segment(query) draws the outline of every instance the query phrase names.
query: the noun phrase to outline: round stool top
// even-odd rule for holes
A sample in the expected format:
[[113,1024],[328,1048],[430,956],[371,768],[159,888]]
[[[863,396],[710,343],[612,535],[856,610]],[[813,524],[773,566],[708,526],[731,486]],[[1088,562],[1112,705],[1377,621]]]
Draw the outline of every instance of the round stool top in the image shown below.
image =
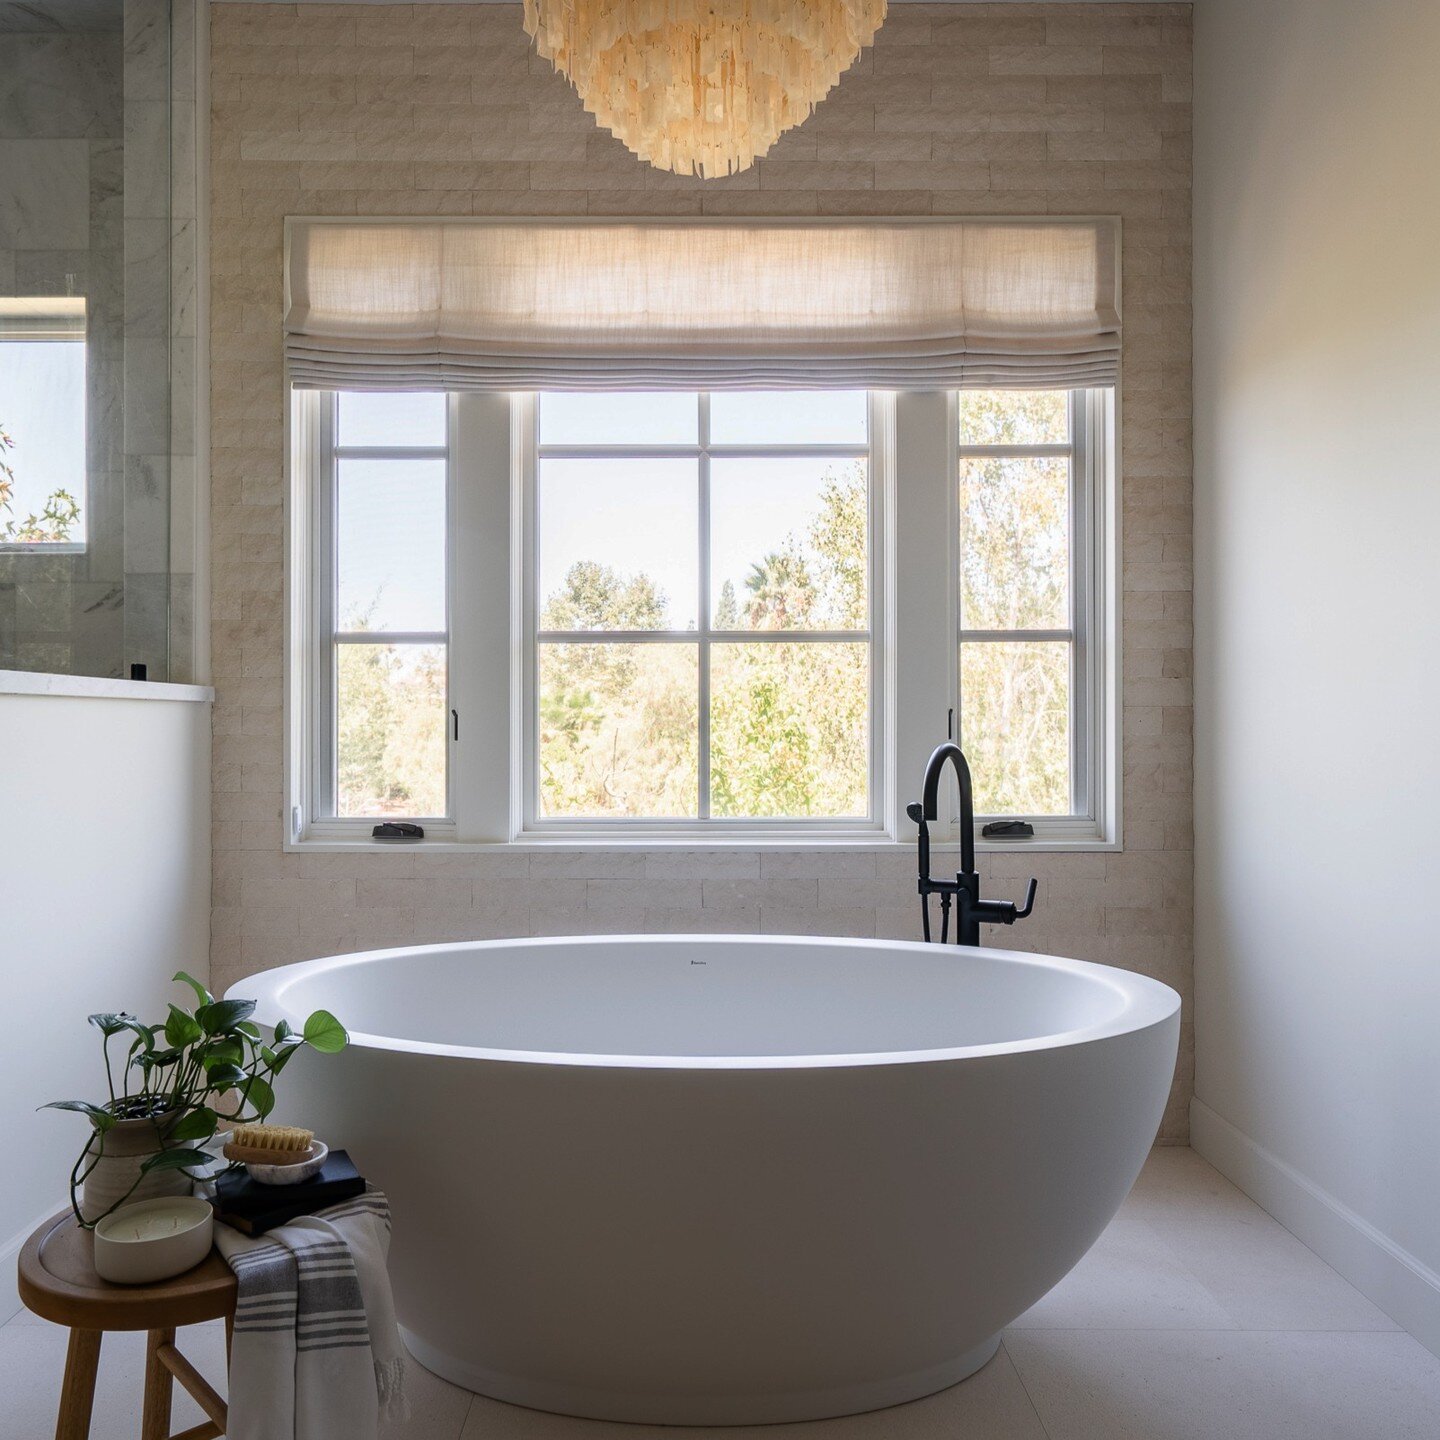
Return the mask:
[[237,1290],[236,1277],[216,1250],[187,1272],[163,1281],[139,1285],[116,1285],[99,1278],[93,1266],[93,1237],[68,1211],[43,1223],[26,1242],[18,1262],[19,1297],[28,1308],[40,1317],[68,1327],[101,1330],[153,1330],[204,1322],[234,1313]]

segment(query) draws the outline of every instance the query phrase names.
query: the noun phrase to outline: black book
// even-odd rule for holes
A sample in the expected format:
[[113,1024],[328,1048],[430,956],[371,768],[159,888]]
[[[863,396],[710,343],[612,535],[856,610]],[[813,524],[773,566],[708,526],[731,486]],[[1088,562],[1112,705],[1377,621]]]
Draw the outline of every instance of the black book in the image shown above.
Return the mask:
[[311,1214],[365,1192],[366,1183],[344,1149],[330,1151],[319,1173],[310,1180],[291,1186],[268,1185],[255,1180],[243,1169],[221,1175],[216,1182],[215,1204],[218,1218],[246,1234],[257,1235],[302,1215]]

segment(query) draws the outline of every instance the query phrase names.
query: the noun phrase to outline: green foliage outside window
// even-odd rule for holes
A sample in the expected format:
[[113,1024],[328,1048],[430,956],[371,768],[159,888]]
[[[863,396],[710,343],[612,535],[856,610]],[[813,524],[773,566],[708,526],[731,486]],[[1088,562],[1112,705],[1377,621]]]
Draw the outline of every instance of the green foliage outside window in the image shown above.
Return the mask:
[[[541,606],[540,630],[593,633],[593,640],[541,643],[538,660],[540,814],[545,817],[686,818],[699,814],[699,647],[693,643],[609,641],[604,632],[669,630],[671,601],[650,574],[626,574],[589,559],[575,564]],[[716,818],[859,817],[869,811],[871,652],[867,642],[721,640],[710,644],[710,814]],[[1070,628],[1069,459],[981,457],[963,459],[959,479],[962,626],[992,632]],[[1063,816],[1071,812],[1071,643],[1055,639],[969,641],[961,647],[961,738],[975,778],[977,812]],[[339,814],[437,816],[446,813],[446,656],[443,647],[347,643],[338,647]],[[826,478],[810,525],[754,558],[739,585],[726,580],[714,598],[710,625],[715,632],[868,630],[868,490],[866,466],[859,462]],[[968,392],[960,397],[962,445],[1066,444],[1070,434],[1064,392]],[[366,616],[353,616],[344,628],[364,631]]]
[[[79,518],[79,505],[72,495],[63,489],[53,491],[39,512],[33,512],[21,519],[15,516],[13,505],[15,478],[14,469],[0,457],[0,520],[0,543],[53,543],[68,541]],[[14,440],[0,423],[0,456],[14,448]]]
[[[865,643],[716,643],[712,647],[710,736],[712,817],[862,816],[868,812],[869,648]],[[686,817],[698,814],[698,648],[690,644],[543,644],[540,657],[540,793],[544,816]],[[844,474],[827,476],[812,525],[753,562],[741,594],[732,583],[722,586],[711,621],[715,631],[867,629],[867,486],[865,466],[857,464]],[[602,564],[575,564],[542,608],[541,630],[667,629],[669,601],[647,575],[621,576]]]
[[[984,455],[962,459],[960,469],[960,572],[962,629],[989,631],[1064,630],[1070,627],[1069,457],[1002,458]],[[1064,641],[992,641],[970,641],[961,646],[960,737],[974,777],[976,810],[982,814],[1065,815],[1071,813],[1070,738],[1071,645]],[[960,396],[960,437],[962,445],[1024,445],[1069,443],[1067,393],[1048,391],[968,391]]]

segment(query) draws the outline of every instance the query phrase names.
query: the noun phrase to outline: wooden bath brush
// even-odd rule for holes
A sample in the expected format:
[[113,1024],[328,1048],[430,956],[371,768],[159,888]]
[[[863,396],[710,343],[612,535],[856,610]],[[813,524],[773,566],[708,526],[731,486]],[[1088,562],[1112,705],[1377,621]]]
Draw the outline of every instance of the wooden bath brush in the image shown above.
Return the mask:
[[311,1154],[314,1138],[313,1131],[299,1127],[258,1124],[246,1124],[235,1127],[222,1149],[226,1159],[247,1164],[280,1165],[303,1163]]

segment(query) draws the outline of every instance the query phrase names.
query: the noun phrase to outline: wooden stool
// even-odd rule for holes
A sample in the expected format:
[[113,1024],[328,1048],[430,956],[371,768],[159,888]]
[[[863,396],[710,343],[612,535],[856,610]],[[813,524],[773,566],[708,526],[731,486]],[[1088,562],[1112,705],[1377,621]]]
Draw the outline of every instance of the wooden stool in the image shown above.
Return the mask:
[[226,1433],[227,1404],[174,1345],[176,1327],[225,1318],[228,1356],[238,1289],[234,1274],[216,1250],[189,1272],[155,1284],[128,1286],[110,1284],[96,1274],[93,1264],[93,1237],[68,1212],[43,1224],[26,1242],[18,1266],[19,1295],[25,1305],[38,1316],[70,1328],[69,1342],[55,1440],[87,1440],[103,1332],[148,1330],[141,1440],[169,1440],[174,1379],[179,1381],[210,1419],[172,1440],[211,1440]]

